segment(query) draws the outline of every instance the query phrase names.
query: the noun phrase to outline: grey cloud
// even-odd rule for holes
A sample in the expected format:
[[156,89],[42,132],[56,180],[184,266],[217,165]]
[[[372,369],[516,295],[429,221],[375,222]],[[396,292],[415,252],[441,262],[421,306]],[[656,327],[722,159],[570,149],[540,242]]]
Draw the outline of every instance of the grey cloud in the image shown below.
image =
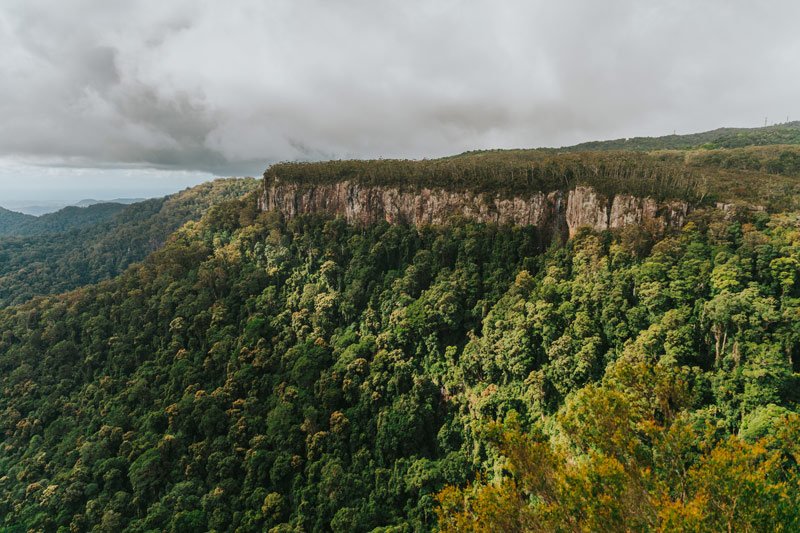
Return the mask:
[[800,42],[794,27],[800,16],[800,5],[791,0],[756,3],[733,0],[638,2],[633,0],[550,2],[443,0],[439,2],[389,2],[301,0],[221,2],[145,1],[121,3],[86,0],[72,2],[11,0],[0,7],[0,76],[0,156],[48,165],[196,170],[222,174],[258,174],[271,161],[349,157],[431,157],[477,148],[551,146],[604,138],[695,131],[726,125],[757,125],[767,114],[773,122],[800,116],[798,101]]

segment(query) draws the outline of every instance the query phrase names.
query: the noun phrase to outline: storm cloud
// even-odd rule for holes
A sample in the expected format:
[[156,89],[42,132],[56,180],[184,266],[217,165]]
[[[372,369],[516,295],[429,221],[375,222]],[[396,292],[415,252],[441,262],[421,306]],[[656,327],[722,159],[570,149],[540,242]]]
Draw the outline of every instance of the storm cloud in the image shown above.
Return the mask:
[[256,175],[274,161],[359,157],[431,157],[480,148],[558,146],[587,140],[698,131],[723,126],[753,126],[800,117],[800,38],[797,29],[800,7],[798,1],[573,1],[555,2],[454,0],[388,2],[352,0],[110,2],[98,0],[51,1],[6,0],[0,8],[0,158],[36,165],[93,168],[147,168],[207,172],[219,175]]

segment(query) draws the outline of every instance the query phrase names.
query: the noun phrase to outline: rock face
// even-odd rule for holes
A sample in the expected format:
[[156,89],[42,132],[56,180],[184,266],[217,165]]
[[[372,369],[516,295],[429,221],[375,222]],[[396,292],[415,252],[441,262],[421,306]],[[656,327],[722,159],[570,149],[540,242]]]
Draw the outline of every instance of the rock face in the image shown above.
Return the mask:
[[535,225],[547,234],[571,236],[583,225],[598,231],[620,228],[634,224],[654,233],[661,233],[668,227],[682,227],[689,211],[689,204],[681,201],[659,202],[651,198],[642,198],[626,195],[617,195],[610,199],[604,197],[591,188],[579,186],[567,192],[557,191],[549,193],[533,192],[527,197],[504,198],[497,196],[425,188],[418,192],[404,191],[392,187],[366,186],[350,181],[343,181],[335,184],[306,186],[302,188],[295,184],[265,184],[259,203],[261,210],[278,210],[288,217],[311,213],[325,213],[341,215],[350,223],[366,223],[385,220],[391,223],[407,222],[413,224],[442,224],[456,214],[482,222],[509,223],[524,225]]

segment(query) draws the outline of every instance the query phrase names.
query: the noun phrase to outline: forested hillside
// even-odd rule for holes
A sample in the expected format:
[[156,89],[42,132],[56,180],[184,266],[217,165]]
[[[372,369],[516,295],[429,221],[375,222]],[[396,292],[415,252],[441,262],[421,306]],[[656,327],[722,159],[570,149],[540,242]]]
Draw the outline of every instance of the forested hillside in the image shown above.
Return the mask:
[[642,151],[665,150],[707,149],[716,148],[737,148],[749,146],[800,144],[800,120],[756,128],[720,128],[706,132],[680,135],[670,135],[658,137],[639,137],[602,141],[592,141],[558,149],[573,152],[591,150],[627,150]]
[[0,235],[8,234],[14,231],[19,227],[24,225],[29,222],[35,220],[36,217],[13,211],[0,207]]
[[800,533],[800,1],[473,1],[114,1],[0,0],[0,207],[0,295],[0,533]]
[[132,263],[143,260],[148,254],[162,246],[169,235],[189,220],[197,220],[214,204],[243,195],[257,187],[256,179],[217,179],[216,180],[169,196],[128,205],[110,203],[98,204],[83,208],[69,207],[55,213],[28,220],[11,231],[15,236],[0,237],[0,308],[11,304],[24,302],[36,296],[54,294],[110,278],[122,272]]
[[99,203],[85,207],[69,206],[55,212],[36,217],[20,214],[23,218],[19,224],[0,226],[0,235],[14,235],[19,236],[61,232],[76,228],[88,226],[110,220],[125,208],[123,204],[106,202],[108,203]]
[[700,208],[689,224],[657,242],[636,226],[617,233],[580,231],[575,238],[540,248],[536,227],[501,227],[458,219],[448,226],[352,225],[328,217],[306,216],[286,221],[277,212],[259,213],[254,195],[215,206],[200,223],[189,223],[146,260],[111,281],[0,311],[0,421],[0,531],[409,531],[443,529],[591,531],[795,531],[800,494],[796,449],[800,323],[800,227],[796,214],[760,213],[745,215]]

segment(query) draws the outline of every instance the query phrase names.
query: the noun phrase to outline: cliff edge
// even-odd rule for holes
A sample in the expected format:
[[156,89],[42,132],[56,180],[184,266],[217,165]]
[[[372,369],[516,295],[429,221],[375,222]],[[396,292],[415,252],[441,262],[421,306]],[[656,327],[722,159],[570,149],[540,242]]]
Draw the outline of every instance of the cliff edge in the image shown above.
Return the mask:
[[348,180],[336,183],[305,185],[286,183],[270,183],[266,181],[258,204],[261,210],[278,210],[288,217],[314,213],[325,213],[342,216],[350,223],[367,223],[385,220],[390,223],[433,224],[445,224],[450,217],[459,215],[482,222],[509,223],[523,225],[534,225],[551,235],[573,236],[580,226],[587,226],[597,231],[620,228],[631,225],[638,225],[655,234],[663,233],[667,227],[682,227],[690,210],[689,202],[677,200],[659,202],[653,198],[619,194],[609,198],[586,186],[577,186],[566,192],[559,190],[548,193],[537,192],[509,198],[485,193],[457,192],[439,188],[423,188],[417,191],[410,191],[388,186],[366,185]]

